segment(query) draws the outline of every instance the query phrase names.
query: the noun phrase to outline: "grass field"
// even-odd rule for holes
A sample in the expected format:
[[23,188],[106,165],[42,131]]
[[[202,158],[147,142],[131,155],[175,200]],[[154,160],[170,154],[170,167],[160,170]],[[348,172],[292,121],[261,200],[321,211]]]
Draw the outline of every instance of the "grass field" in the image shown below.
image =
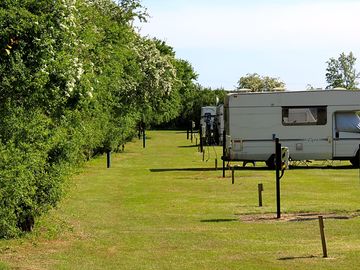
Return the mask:
[[[186,137],[186,133],[173,131],[150,131],[146,149],[142,149],[142,142],[137,140],[126,145],[125,152],[112,155],[112,167],[107,170],[105,156],[88,162],[81,173],[73,177],[69,194],[59,206],[39,221],[34,232],[20,239],[0,241],[0,269],[356,269],[360,267],[360,208],[359,201],[360,189],[359,170],[350,168],[347,162],[335,162],[332,167],[300,167],[287,171],[281,182],[281,204],[283,217],[276,221],[275,173],[258,164],[235,172],[235,184],[231,185],[231,175],[228,171],[226,178],[222,178],[222,172],[213,170],[215,156],[220,160],[221,148],[207,148],[204,163],[201,155]],[[323,259],[317,215],[325,215],[325,231],[329,258]],[[258,183],[264,183],[263,207],[258,207]]]

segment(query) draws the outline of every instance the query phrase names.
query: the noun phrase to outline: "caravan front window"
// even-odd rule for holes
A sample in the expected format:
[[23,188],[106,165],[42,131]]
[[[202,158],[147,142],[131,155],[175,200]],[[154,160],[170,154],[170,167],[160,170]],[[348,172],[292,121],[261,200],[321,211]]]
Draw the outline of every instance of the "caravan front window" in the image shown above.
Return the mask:
[[345,111],[341,112],[336,112],[335,115],[335,120],[336,130],[339,132],[343,132],[360,133],[360,112],[356,111]]
[[327,123],[327,119],[326,106],[311,106],[309,107],[282,107],[282,124],[287,126],[310,125],[324,125]]

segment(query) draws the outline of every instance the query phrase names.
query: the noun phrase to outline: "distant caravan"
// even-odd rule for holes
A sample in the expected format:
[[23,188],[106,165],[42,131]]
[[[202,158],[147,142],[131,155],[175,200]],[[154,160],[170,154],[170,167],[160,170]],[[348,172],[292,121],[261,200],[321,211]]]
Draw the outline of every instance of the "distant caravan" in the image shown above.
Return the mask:
[[360,121],[360,90],[333,90],[296,91],[266,92],[255,93],[245,92],[233,93],[226,96],[224,106],[225,138],[223,160],[228,161],[265,161],[268,167],[273,168],[275,164],[275,148],[274,141],[278,137],[282,145],[289,148],[290,159],[294,161],[309,160],[349,160],[354,166],[359,167]]
[[223,140],[224,122],[224,106],[225,105],[221,104],[216,107],[215,128],[215,130],[214,134],[215,140],[217,145],[221,145],[223,144]]
[[202,141],[203,139],[203,144],[206,145],[214,145],[215,143],[215,136],[214,132],[216,128],[216,120],[215,122],[216,114],[216,106],[206,106],[201,108],[200,130],[200,132]]

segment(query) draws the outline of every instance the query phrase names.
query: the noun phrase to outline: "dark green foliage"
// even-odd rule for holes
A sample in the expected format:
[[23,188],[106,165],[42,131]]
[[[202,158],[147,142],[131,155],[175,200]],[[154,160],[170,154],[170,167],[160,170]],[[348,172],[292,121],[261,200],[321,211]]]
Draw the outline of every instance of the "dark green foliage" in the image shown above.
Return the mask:
[[279,78],[275,78],[267,76],[261,76],[256,73],[252,73],[254,74],[247,74],[247,75],[240,78],[238,82],[238,86],[237,89],[249,89],[253,92],[273,91],[284,90],[285,86],[285,83],[281,81],[280,80]]
[[49,161],[51,149],[56,143],[53,138],[52,133],[57,131],[51,129],[51,120],[43,114],[37,110],[27,111],[21,108],[15,109],[13,107],[3,111],[1,122],[1,129],[2,139],[0,145],[0,189],[1,195],[0,210],[1,214],[0,229],[0,237],[11,237],[16,235],[22,230],[27,231],[31,230],[35,218],[52,206],[55,206],[62,194],[62,182],[67,172],[62,172],[61,162],[55,163]]
[[216,97],[223,100],[224,92],[205,89],[195,84],[197,76],[189,62],[176,58],[174,50],[163,41],[141,37],[132,26],[135,19],[146,20],[146,11],[137,0],[114,1],[110,0],[5,0],[0,3],[0,207],[0,238],[14,237],[25,231],[31,231],[38,217],[57,204],[64,193],[65,180],[78,165],[96,155],[109,151],[122,150],[122,145],[133,138],[139,125],[152,126],[167,123],[181,127],[190,120],[199,121],[201,106],[215,104]]
[[159,127],[166,128],[177,128],[188,129],[190,121],[194,121],[197,129],[200,122],[201,112],[201,108],[205,106],[216,106],[219,100],[219,104],[223,104],[225,96],[228,92],[223,89],[217,89],[205,88],[200,85],[192,84],[194,85],[188,85],[181,90],[184,91],[181,96],[181,110],[179,116],[175,119],[169,122],[163,124]]
[[208,106],[215,106],[218,99],[219,103],[219,104],[223,104],[225,96],[228,93],[223,89],[216,89],[204,88],[199,85],[198,84],[196,93],[193,100],[193,104],[190,111],[188,112],[188,116],[191,120],[195,121],[197,127],[200,123],[201,111],[201,107]]
[[193,81],[197,78],[189,63],[176,59],[173,49],[162,41],[140,37],[131,25],[134,19],[146,20],[146,11],[137,0],[114,1],[110,0],[36,0],[6,1],[0,3],[0,189],[0,237],[14,237],[25,231],[30,231],[36,223],[36,218],[58,203],[64,192],[64,182],[79,164],[95,155],[109,150],[116,151],[136,134],[136,128],[140,122],[151,125],[172,121],[185,109],[190,96],[197,91]]

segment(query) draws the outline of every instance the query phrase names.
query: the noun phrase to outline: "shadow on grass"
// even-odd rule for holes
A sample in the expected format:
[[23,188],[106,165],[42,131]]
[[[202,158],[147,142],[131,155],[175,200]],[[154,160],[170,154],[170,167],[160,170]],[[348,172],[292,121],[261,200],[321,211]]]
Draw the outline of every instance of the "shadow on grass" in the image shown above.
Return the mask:
[[290,170],[296,170],[300,169],[304,170],[311,169],[325,169],[336,170],[353,169],[357,169],[351,165],[332,166],[331,165],[323,166],[321,166],[313,165],[315,166],[308,165],[310,166],[290,166]]
[[178,146],[178,148],[190,148],[199,147],[196,145],[188,145],[184,146]]
[[238,219],[207,219],[205,220],[201,220],[201,222],[207,223],[211,223],[226,222],[231,222],[238,221]]
[[235,214],[239,216],[239,220],[243,222],[257,223],[266,222],[299,222],[314,221],[319,219],[319,216],[323,216],[324,219],[345,220],[356,218],[360,216],[359,210],[354,212],[330,213],[308,212],[310,213],[283,213],[280,218],[275,218],[275,214],[271,213],[257,214]]
[[[267,167],[246,167],[240,166],[236,166],[235,165],[234,170],[245,171],[270,171],[273,170]],[[226,171],[230,171],[231,173],[231,169],[227,168],[225,168]],[[219,169],[222,170],[222,167]]]
[[[353,169],[357,169],[359,168],[355,168],[351,165],[333,166],[320,166],[316,165],[312,166],[302,166],[296,165],[298,166],[290,166],[289,170],[291,171],[294,170],[310,170],[315,169],[334,170],[344,170]],[[237,165],[238,166],[234,166],[234,170],[237,170],[242,171],[240,170],[249,171],[262,171],[260,170],[269,171],[275,171],[275,169],[272,169],[268,167],[262,166],[264,167],[251,167],[253,166],[246,167],[248,166],[245,167]],[[226,170],[230,170],[232,169],[226,168]]]
[[[318,217],[298,217],[291,219],[288,221],[293,222],[310,221],[314,220],[318,220]],[[326,217],[326,219],[335,219],[346,220],[351,218],[353,217],[347,216],[328,216],[330,217]]]
[[308,259],[319,258],[319,257],[312,255],[308,255],[310,256],[296,256],[282,257],[277,259],[280,260],[288,260],[303,259]]
[[[222,167],[218,167],[218,169],[212,168],[167,168],[149,169],[151,173],[152,172],[162,172],[183,171],[222,171]],[[353,166],[349,165],[345,165],[343,166],[326,167],[322,166],[302,166],[290,167],[289,171],[294,170],[304,170],[319,169],[340,170],[355,169]],[[265,166],[263,167],[249,167],[235,166],[233,170],[240,171],[276,171]],[[231,169],[225,167],[225,171],[227,171],[231,173]],[[196,147],[194,146],[182,146],[185,147]]]
[[[214,168],[160,168],[158,169],[149,169],[151,173],[152,172],[164,172],[181,171],[216,171],[216,169]],[[220,172],[220,169],[217,170]]]

